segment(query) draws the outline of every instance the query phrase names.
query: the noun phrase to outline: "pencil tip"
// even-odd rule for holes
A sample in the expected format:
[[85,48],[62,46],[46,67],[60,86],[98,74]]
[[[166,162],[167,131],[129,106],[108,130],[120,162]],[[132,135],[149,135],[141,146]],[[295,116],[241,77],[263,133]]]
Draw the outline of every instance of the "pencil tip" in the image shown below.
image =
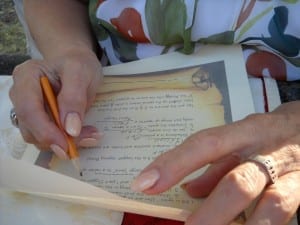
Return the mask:
[[74,158],[73,157],[72,162],[75,168],[78,172],[81,177],[83,176],[83,174],[80,168],[79,162],[78,158]]

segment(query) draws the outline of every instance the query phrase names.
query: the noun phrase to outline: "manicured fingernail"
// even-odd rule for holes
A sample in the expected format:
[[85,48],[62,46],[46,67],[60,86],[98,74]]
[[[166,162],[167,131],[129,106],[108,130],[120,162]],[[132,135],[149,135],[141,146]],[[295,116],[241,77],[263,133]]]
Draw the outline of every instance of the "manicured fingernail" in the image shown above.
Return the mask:
[[101,139],[104,135],[104,133],[100,132],[95,132],[91,134],[91,137],[84,138],[79,141],[79,146],[84,147],[93,147],[99,145]]
[[131,186],[131,190],[132,190],[136,192],[141,192],[146,190],[153,186],[158,180],[160,178],[160,174],[158,170],[153,169],[146,172],[142,173],[132,182]]
[[93,147],[98,145],[100,141],[99,139],[91,138],[84,138],[83,140],[82,138],[79,142],[79,146],[84,147]]
[[50,145],[50,149],[55,153],[58,158],[63,159],[65,159],[63,160],[70,158],[66,155],[68,154],[59,146],[55,144],[51,144],[53,145]]
[[68,134],[74,137],[76,137],[80,134],[81,128],[81,121],[79,116],[78,113],[76,113],[72,112],[74,113],[68,113],[65,120],[65,127]]
[[92,133],[91,137],[84,138],[79,141],[78,145],[82,147],[94,147],[98,145],[99,145],[101,138],[104,134],[100,132],[95,132],[93,133]]
[[104,135],[104,133],[102,132],[96,132],[92,133],[92,138],[94,138],[100,140]]

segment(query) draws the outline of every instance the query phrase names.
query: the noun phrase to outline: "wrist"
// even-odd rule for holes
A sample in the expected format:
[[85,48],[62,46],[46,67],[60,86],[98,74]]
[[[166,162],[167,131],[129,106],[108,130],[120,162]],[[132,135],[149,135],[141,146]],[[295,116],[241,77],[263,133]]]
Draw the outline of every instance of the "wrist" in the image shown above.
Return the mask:
[[97,53],[97,47],[90,43],[83,41],[76,41],[68,42],[58,41],[53,42],[60,43],[55,46],[50,46],[50,45],[46,48],[42,49],[42,51],[41,52],[45,60],[46,59],[51,59],[59,57],[63,55],[68,55],[70,51],[71,52],[79,52],[92,54],[96,55]]
[[95,52],[89,48],[84,47],[80,46],[76,45],[78,46],[70,46],[67,48],[61,49],[57,54],[53,55],[46,60],[51,63],[50,64],[54,65],[54,69],[55,67],[59,73],[64,74],[66,70],[67,71],[71,71],[72,69],[73,73],[76,73],[81,74],[85,76],[92,76],[92,78],[95,74],[99,74],[102,75],[101,71],[102,67],[100,62]]

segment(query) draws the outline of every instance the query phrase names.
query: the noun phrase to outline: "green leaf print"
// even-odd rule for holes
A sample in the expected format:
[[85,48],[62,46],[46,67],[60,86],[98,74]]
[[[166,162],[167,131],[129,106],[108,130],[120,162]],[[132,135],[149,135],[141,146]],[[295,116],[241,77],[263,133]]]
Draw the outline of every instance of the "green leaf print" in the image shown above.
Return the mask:
[[182,0],[147,0],[146,3],[145,13],[149,34],[151,39],[154,43],[159,45],[170,46],[175,44],[182,43],[185,41],[191,41],[189,40],[183,40],[189,38],[190,40],[190,36],[185,33],[190,33],[190,29],[185,29],[187,19],[185,2]]
[[269,7],[263,11],[256,16],[251,19],[244,24],[246,25],[242,26],[242,27],[239,34],[236,39],[237,43],[238,41],[244,34],[245,33],[259,20],[272,10],[273,10],[273,7]]
[[101,25],[103,30],[105,30],[107,35],[111,38],[112,45],[116,56],[118,57],[121,62],[128,62],[133,61],[138,59],[136,52],[137,43],[128,40],[118,33],[118,32],[111,24],[101,20]]
[[212,35],[206,38],[202,38],[197,41],[204,44],[233,44],[234,38],[234,31],[226,31],[221,33],[213,35]]
[[300,68],[300,57],[294,58],[289,58],[285,57],[285,59],[295,66]]
[[300,0],[282,0],[282,1],[287,3],[294,4],[298,2]]
[[[119,33],[118,32],[114,26],[107,22],[96,17],[96,12],[98,5],[99,1],[97,0],[90,0],[89,3],[89,11],[90,19],[93,29],[98,41],[103,41],[109,38],[110,38],[112,46],[114,50],[114,53],[118,59],[122,62],[126,62],[136,60],[138,59],[136,52],[137,43],[133,42],[130,41],[125,38]],[[106,49],[103,49],[104,52],[106,52]]]
[[89,15],[91,24],[93,31],[95,34],[98,40],[104,40],[108,38],[108,34],[101,28],[99,19],[96,17],[96,13],[98,4],[98,0],[90,0],[89,3]]

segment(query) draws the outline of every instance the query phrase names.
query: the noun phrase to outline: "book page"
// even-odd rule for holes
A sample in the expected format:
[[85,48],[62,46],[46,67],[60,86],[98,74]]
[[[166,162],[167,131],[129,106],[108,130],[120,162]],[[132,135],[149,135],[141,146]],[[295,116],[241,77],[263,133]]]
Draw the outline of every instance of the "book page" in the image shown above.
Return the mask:
[[[206,128],[218,126],[232,121],[226,76],[225,65],[223,61],[218,61],[188,68],[130,76],[109,76],[104,78],[104,84],[97,95],[95,102],[87,114],[86,124],[92,124],[105,134],[98,147],[81,151],[80,159],[83,175],[81,180],[123,197],[157,205],[180,208],[192,211],[199,206],[201,200],[190,198],[178,185],[159,195],[153,196],[132,192],[129,185],[136,175],[159,155],[181,143],[185,138],[198,131]],[[60,161],[52,160],[52,168],[64,172],[66,168],[61,168]],[[197,171],[193,176],[203,172]]]
[[[153,200],[145,195],[131,193],[129,187],[132,180],[139,172],[143,168],[157,156],[180,143],[188,136],[197,131],[208,127],[215,126],[241,119],[247,115],[254,112],[251,93],[249,87],[240,46],[204,46],[199,52],[192,55],[184,55],[177,52],[130,63],[103,68],[103,72],[106,76],[97,96],[97,100],[88,113],[84,123],[97,126],[105,134],[98,148],[80,149],[80,159],[83,170],[83,178],[78,177],[70,161],[61,161],[55,158],[51,162],[51,168],[59,173],[55,173],[49,170],[41,172],[43,168],[21,164],[14,161],[7,162],[6,158],[0,159],[4,170],[10,166],[14,170],[28,171],[28,175],[12,176],[3,172],[1,181],[3,185],[11,189],[67,201],[95,205],[116,210],[175,219],[185,220],[191,211],[201,202],[197,199],[191,199],[177,186]],[[35,175],[42,174],[37,178],[40,182],[28,182],[33,170]],[[43,152],[39,156],[37,162],[45,155],[51,159],[51,154]],[[202,174],[202,169],[191,175],[197,177],[197,173]],[[71,180],[60,173],[76,178]],[[119,196],[126,196],[126,201]],[[90,195],[92,187],[96,188]],[[72,194],[68,191],[72,187]],[[106,193],[112,193],[113,197]],[[138,201],[128,200],[130,198]]]

